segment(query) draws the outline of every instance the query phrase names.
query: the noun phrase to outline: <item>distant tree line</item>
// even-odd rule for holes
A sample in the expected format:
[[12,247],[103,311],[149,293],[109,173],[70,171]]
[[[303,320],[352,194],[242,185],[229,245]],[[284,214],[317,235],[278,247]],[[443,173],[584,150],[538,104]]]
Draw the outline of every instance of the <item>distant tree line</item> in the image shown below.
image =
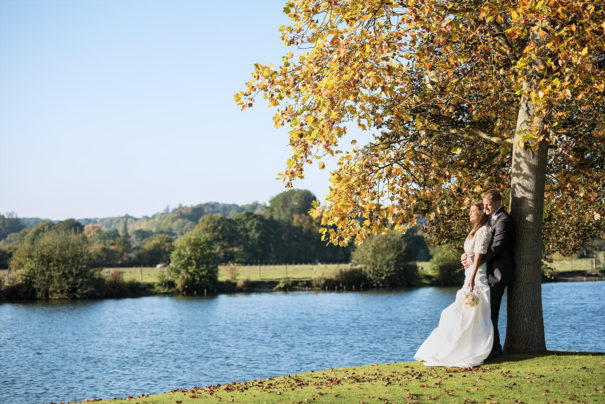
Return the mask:
[[[418,225],[403,234],[395,233],[372,237],[356,248],[327,245],[321,238],[319,230],[320,218],[314,220],[308,213],[317,198],[309,191],[296,189],[283,192],[272,198],[267,206],[253,204],[239,209],[237,205],[211,204],[183,207],[152,216],[157,230],[147,228],[152,218],[135,219],[130,216],[106,219],[86,223],[73,219],[57,222],[39,221],[32,227],[26,227],[14,214],[0,215],[0,268],[10,268],[9,276],[1,279],[0,286],[12,287],[11,296],[44,299],[137,295],[142,284],[124,282],[118,270],[106,277],[100,277],[100,269],[109,267],[170,265],[161,282],[163,286],[181,293],[201,293],[205,290],[216,290],[218,264],[258,264],[328,262],[351,262],[355,266],[338,274],[338,283],[379,287],[407,286],[415,284],[419,276],[415,261],[428,261],[431,255]],[[440,249],[435,257],[435,272],[444,271],[437,279],[444,284],[459,277],[456,254]],[[197,220],[184,235],[177,235],[175,223],[190,222]]]
[[32,244],[40,234],[53,230],[81,234],[87,240],[90,261],[97,267],[152,266],[168,262],[176,239],[190,232],[202,234],[211,239],[217,263],[259,264],[274,263],[327,262],[347,262],[350,258],[351,249],[327,246],[320,239],[317,223],[307,213],[316,197],[311,192],[304,190],[289,190],[273,198],[268,207],[257,203],[241,206],[230,204],[207,203],[191,207],[179,207],[171,211],[136,220],[128,215],[120,218],[92,219],[77,220],[70,219],[55,223],[45,220],[29,220],[28,224],[37,223],[31,227],[25,227],[22,221],[13,214],[0,215],[0,268],[8,268],[12,258],[20,247]]
[[263,213],[266,209],[265,205],[256,202],[249,204],[242,205],[213,202],[206,203],[185,207],[180,205],[171,210],[167,207],[164,211],[155,214],[151,216],[145,216],[138,218],[128,215],[118,217],[78,219],[85,226],[91,224],[95,224],[100,226],[102,230],[121,230],[125,219],[130,232],[140,230],[153,233],[161,233],[179,237],[184,235],[194,228],[202,216],[213,214],[228,217],[232,217],[243,212]]

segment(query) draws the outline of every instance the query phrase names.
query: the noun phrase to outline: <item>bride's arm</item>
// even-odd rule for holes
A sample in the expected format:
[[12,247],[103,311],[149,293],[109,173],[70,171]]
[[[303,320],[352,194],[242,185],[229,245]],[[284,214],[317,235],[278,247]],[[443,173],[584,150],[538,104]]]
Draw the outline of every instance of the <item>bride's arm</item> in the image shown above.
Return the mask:
[[470,291],[473,291],[474,287],[474,282],[476,274],[479,264],[484,256],[486,254],[476,253],[473,262],[473,267],[472,271],[467,287]]

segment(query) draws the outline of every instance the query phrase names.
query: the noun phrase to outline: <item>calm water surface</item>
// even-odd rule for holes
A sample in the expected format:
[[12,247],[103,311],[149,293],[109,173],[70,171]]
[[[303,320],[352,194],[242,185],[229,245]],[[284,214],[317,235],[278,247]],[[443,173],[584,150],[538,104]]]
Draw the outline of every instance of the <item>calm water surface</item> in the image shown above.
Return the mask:
[[[122,397],[165,392],[178,388],[227,383],[327,368],[412,360],[416,349],[437,324],[441,310],[453,301],[456,289],[427,287],[393,292],[337,293],[298,292],[230,295],[202,298],[151,297],[132,299],[52,303],[0,303],[0,403],[28,403]],[[543,284],[542,289],[545,327],[548,349],[605,352],[605,282]],[[507,319],[503,301],[502,326]]]

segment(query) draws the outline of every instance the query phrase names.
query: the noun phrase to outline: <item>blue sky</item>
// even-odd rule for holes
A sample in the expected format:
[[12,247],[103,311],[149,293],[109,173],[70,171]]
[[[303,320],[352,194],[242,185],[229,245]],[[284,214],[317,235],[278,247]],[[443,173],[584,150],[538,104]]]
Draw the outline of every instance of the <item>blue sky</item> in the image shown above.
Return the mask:
[[[20,217],[40,217],[54,219],[132,215],[137,217],[154,214],[165,208],[213,201],[242,204],[257,201],[263,203],[284,190],[282,183],[274,178],[284,169],[289,149],[286,129],[274,129],[271,110],[262,100],[254,108],[241,112],[233,100],[233,94],[244,88],[256,62],[279,64],[281,57],[288,51],[279,39],[278,27],[289,21],[282,11],[284,2],[277,0],[176,0],[172,1],[56,0],[1,0],[0,5],[0,213],[14,212]],[[296,182],[294,187],[309,189],[322,201],[329,188],[328,171],[311,168],[303,181]]]

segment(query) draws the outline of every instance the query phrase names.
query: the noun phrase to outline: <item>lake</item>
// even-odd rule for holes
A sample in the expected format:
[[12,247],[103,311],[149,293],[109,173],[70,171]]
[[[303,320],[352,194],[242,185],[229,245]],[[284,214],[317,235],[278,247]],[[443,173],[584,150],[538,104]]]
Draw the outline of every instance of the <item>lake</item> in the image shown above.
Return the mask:
[[[175,389],[249,380],[328,368],[413,360],[416,349],[438,323],[441,310],[453,301],[456,288],[426,287],[384,292],[301,292],[222,295],[202,298],[164,297],[66,302],[0,303],[0,403],[32,403],[132,396],[165,392]],[[542,285],[545,331],[548,349],[605,352],[605,282],[551,283]],[[504,300],[501,316],[501,335],[505,334],[506,304]]]

